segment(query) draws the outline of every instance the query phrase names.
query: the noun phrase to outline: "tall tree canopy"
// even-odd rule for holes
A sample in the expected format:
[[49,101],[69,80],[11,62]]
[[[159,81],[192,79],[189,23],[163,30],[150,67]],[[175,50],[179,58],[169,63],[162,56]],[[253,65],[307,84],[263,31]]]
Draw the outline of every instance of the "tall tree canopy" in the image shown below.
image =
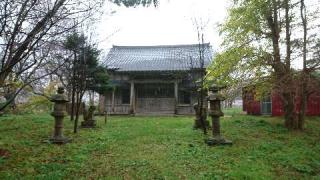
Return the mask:
[[[212,65],[208,71],[208,76],[209,80],[222,84],[232,85],[237,84],[253,84],[269,90],[272,88],[277,91],[281,95],[284,102],[285,120],[285,125],[290,129],[302,129],[304,124],[298,119],[294,109],[295,100],[297,83],[298,71],[293,69],[294,61],[303,62],[302,55],[306,53],[302,45],[304,41],[302,35],[308,35],[307,47],[312,47],[319,38],[319,34],[312,32],[308,34],[303,31],[303,18],[300,18],[300,7],[303,15],[307,16],[306,20],[310,22],[308,28],[314,27],[319,29],[318,22],[313,20],[309,14],[304,14],[306,9],[304,5],[304,1],[280,0],[234,0],[225,23],[221,27],[220,31],[224,38],[222,46],[224,50],[216,56]],[[310,58],[306,59],[306,67],[309,71],[313,71],[319,68],[319,64],[314,65],[314,57],[319,52],[310,50],[308,52]],[[313,16],[317,14],[313,12]]]
[[68,36],[65,41],[64,44],[65,49],[69,52],[71,58],[69,58],[69,63],[61,68],[65,69],[60,71],[65,73],[59,74],[61,80],[66,87],[70,90],[69,96],[71,96],[71,120],[73,120],[75,114],[75,121],[74,132],[77,132],[77,124],[79,116],[79,111],[84,94],[88,91],[95,91],[103,94],[108,88],[108,81],[109,79],[106,68],[98,64],[99,52],[92,44],[91,46],[84,34],[73,33]]

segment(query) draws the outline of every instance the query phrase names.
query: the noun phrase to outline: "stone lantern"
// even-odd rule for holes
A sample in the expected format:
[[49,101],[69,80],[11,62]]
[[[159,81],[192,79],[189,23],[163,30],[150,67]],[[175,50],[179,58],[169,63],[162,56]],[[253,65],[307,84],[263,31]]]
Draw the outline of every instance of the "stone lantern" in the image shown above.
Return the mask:
[[225,100],[225,98],[217,92],[226,87],[220,87],[216,85],[214,85],[209,88],[209,94],[208,98],[207,98],[210,103],[209,117],[210,115],[212,119],[212,133],[213,137],[207,140],[206,141],[207,144],[211,146],[216,145],[232,145],[232,142],[223,138],[221,135],[220,130],[220,117],[223,116],[224,116],[224,114],[221,110],[221,101]]
[[55,119],[54,131],[53,136],[48,140],[52,143],[57,144],[64,144],[69,142],[71,140],[63,136],[63,131],[62,133],[63,127],[63,120],[66,115],[66,104],[68,101],[67,97],[63,94],[64,92],[64,88],[62,87],[58,87],[57,94],[53,95],[50,100],[52,102],[54,102],[54,106],[53,111],[51,114]]

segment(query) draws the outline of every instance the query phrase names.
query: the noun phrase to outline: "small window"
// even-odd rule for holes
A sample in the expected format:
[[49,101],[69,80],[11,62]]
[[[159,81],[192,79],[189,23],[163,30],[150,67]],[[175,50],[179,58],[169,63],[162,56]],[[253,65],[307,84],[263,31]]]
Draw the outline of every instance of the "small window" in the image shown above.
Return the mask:
[[130,104],[130,88],[128,87],[123,87],[121,92],[122,96],[122,104]]
[[184,90],[179,90],[179,104],[190,104],[191,102],[191,95],[190,91]]
[[272,105],[271,96],[266,96],[262,98],[261,101],[261,114],[265,115],[269,115],[272,114]]

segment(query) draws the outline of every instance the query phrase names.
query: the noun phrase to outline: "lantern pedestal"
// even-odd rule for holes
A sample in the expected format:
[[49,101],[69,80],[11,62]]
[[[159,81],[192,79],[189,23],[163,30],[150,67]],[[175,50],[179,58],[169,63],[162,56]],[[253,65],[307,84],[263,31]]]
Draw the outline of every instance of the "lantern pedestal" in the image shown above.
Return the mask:
[[89,121],[85,121],[81,122],[81,128],[95,128],[96,127],[96,123],[95,120],[87,120]]
[[[197,130],[195,129],[202,129],[202,124],[201,120],[195,119],[193,127],[193,129]],[[209,120],[208,122],[206,119],[205,124],[206,128],[210,128]]]
[[96,108],[95,106],[90,106],[88,112],[84,107],[84,111],[83,109],[84,113],[83,116],[84,120],[85,121],[81,122],[81,127],[84,128],[95,128],[96,126],[96,122],[94,118],[94,112]]
[[214,138],[210,138],[206,140],[205,139],[205,143],[210,146],[223,145],[232,145],[232,141],[224,139],[223,137],[212,137]]

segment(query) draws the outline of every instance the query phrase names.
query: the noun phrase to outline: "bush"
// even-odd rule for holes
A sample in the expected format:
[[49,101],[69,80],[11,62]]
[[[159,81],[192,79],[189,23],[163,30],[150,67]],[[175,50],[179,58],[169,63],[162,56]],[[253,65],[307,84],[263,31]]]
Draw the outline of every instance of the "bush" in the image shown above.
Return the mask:
[[29,113],[42,113],[46,112],[46,113],[51,111],[53,107],[53,103],[49,101],[50,100],[43,96],[39,96],[33,95],[27,103],[17,105],[17,110],[15,111],[22,114]]

